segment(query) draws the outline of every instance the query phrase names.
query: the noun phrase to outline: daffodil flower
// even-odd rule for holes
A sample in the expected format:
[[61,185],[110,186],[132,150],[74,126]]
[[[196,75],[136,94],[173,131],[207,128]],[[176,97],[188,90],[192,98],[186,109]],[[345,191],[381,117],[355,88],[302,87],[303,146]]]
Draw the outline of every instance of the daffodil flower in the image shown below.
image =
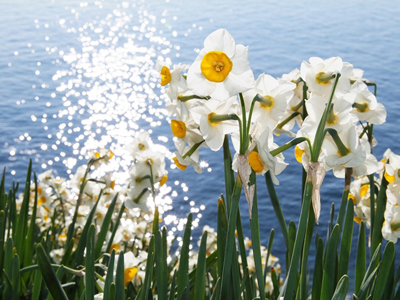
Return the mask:
[[234,120],[226,118],[223,120],[218,118],[218,116],[227,116],[231,114],[236,114],[238,110],[238,106],[236,97],[232,97],[223,102],[221,102],[211,99],[206,102],[199,102],[191,108],[191,113],[195,122],[200,126],[200,130],[207,145],[212,151],[217,151],[222,147],[225,134],[227,134],[238,131],[238,123]]
[[269,75],[261,74],[257,80],[254,89],[247,91],[244,95],[246,105],[246,109],[249,109],[254,98],[257,94],[260,95],[259,100],[254,105],[252,120],[272,129],[274,129],[281,119],[287,107],[288,103],[294,95],[295,84],[291,82],[282,80],[278,80]]
[[166,91],[166,92],[170,99],[176,99],[178,95],[188,90],[186,80],[181,73],[188,69],[188,65],[179,64],[174,66],[175,67],[171,70],[168,64],[164,63],[166,62],[157,61],[156,65],[156,69],[160,72],[161,78],[161,85],[164,86],[170,85],[169,86]]
[[238,93],[245,92],[254,86],[254,75],[249,65],[248,56],[248,48],[242,45],[236,45],[235,41],[228,31],[224,29],[219,29],[208,36],[204,42],[204,47],[200,52],[194,63],[190,66],[187,77],[188,88],[195,94],[202,96],[210,96],[215,99],[222,101]]
[[370,92],[366,84],[358,79],[352,86],[350,91],[344,98],[352,102],[353,106],[352,113],[357,116],[360,121],[366,121],[372,124],[376,125],[385,123],[387,113],[385,108],[382,103],[378,103],[376,98],[373,93]]
[[301,65],[301,69],[300,70],[302,79],[305,81],[310,91],[322,95],[329,95],[331,92],[334,80],[335,73],[340,73],[341,77],[338,82],[336,89],[336,93],[346,94],[350,89],[350,82],[349,77],[352,72],[352,68],[348,64],[344,64],[341,58],[337,57],[333,57],[325,60],[317,57],[311,57],[308,63],[304,61]]

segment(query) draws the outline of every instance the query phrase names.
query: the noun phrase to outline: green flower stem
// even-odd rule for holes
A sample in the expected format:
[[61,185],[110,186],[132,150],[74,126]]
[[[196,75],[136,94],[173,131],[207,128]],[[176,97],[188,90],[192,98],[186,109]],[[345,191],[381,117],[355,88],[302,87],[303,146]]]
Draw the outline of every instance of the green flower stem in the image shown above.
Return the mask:
[[264,175],[270,199],[272,205],[276,216],[278,220],[279,225],[283,235],[285,243],[287,248],[289,247],[289,243],[288,230],[286,222],[283,214],[281,208],[279,200],[275,190],[275,187],[272,181],[270,171],[269,171]]
[[134,201],[137,205],[138,204],[142,196],[147,192],[149,192],[149,189],[148,188],[144,188],[138,196],[138,198],[137,196],[134,200],[133,198],[133,203]]
[[242,93],[239,93],[239,97],[240,101],[242,114],[243,134],[244,149],[247,149],[249,141],[248,140],[248,131],[246,128],[247,124],[246,115],[246,110],[244,98]]
[[[368,175],[370,186],[370,206],[371,212],[370,210],[371,218],[371,235],[374,227],[375,217],[375,179],[374,174],[369,174],[371,175]],[[372,145],[373,139],[373,124],[371,124],[367,123],[367,133],[369,144],[370,144],[371,154],[373,153],[373,149]],[[376,83],[375,85],[375,97],[376,95]]]
[[242,182],[238,174],[236,181],[234,191],[232,196],[232,200],[228,223],[228,229],[226,241],[225,253],[224,258],[221,288],[220,300],[226,299],[229,294],[231,278],[231,274],[232,260],[234,252],[236,252],[235,239],[235,235],[236,223],[239,205],[239,201],[241,193],[242,187]]
[[322,116],[320,121],[316,132],[315,139],[313,147],[313,152],[311,155],[311,161],[313,162],[317,162],[318,160],[322,145],[325,135],[325,124],[326,124],[329,111],[337,85],[339,79],[341,75],[342,74],[338,73],[336,75],[331,94],[329,101]]
[[350,151],[343,143],[338,134],[336,130],[332,128],[329,128],[325,130],[331,135],[338,149],[339,153],[341,157],[348,155],[350,152]]
[[260,235],[258,215],[258,210],[256,180],[256,175],[253,170],[250,177],[250,181],[255,185],[252,209],[252,217],[250,220],[251,236],[253,249],[255,266],[256,270],[256,274],[261,300],[265,300],[265,283],[263,275],[262,263],[261,252]]
[[91,167],[94,160],[90,160],[87,165],[82,181],[75,209],[73,219],[68,229],[66,245],[68,245],[71,240],[73,236],[74,231],[74,227],[77,219],[79,207],[82,201],[82,197],[84,189],[86,185],[86,178],[89,172]]
[[150,176],[151,190],[153,198],[154,203],[155,205],[155,196],[154,179],[152,165],[151,161],[149,160],[147,160],[147,164],[149,165],[150,171]]
[[150,175],[146,175],[141,177],[136,177],[135,180],[136,183],[139,183],[147,179],[151,180],[151,179]]
[[275,156],[284,151],[296,145],[305,141],[309,144],[310,152],[312,148],[311,145],[311,144],[309,139],[305,137],[297,137],[299,138],[295,138],[287,143],[271,151],[270,152],[271,155]]
[[[85,272],[82,270],[77,270],[67,267],[63,265],[53,264],[51,264],[52,268],[57,269],[62,268],[64,269],[71,274],[75,275],[76,276],[81,277],[85,275]],[[20,269],[20,274],[22,274],[26,272],[29,272],[34,271],[39,269],[39,265],[33,265]]]
[[201,145],[204,141],[204,140],[200,142],[193,145],[182,157],[184,160],[186,157],[190,157]]
[[297,232],[295,242],[292,258],[289,268],[289,271],[284,284],[287,288],[282,289],[280,296],[285,300],[289,300],[293,298],[295,283],[296,285],[296,278],[298,275],[298,268],[303,247],[307,224],[311,201],[313,186],[312,182],[308,179],[305,186],[304,197],[302,205],[300,218]]
[[371,254],[374,253],[379,244],[382,243],[382,231],[381,231],[384,219],[384,212],[386,208],[387,197],[386,196],[386,191],[388,184],[388,182],[384,176],[383,176],[377,200],[377,205],[374,223],[374,227],[372,228],[371,241]]
[[193,99],[208,100],[212,97],[208,96],[203,96],[193,95],[189,95],[187,96],[178,96],[178,100],[182,102],[185,102]]
[[343,223],[345,216],[348,199],[349,192],[351,181],[352,172],[352,168],[345,168],[345,184],[342,196],[342,199],[337,219],[336,223],[340,225],[340,228],[342,232],[343,230]]
[[240,135],[240,154],[244,154],[246,149],[243,147],[245,146],[244,141],[244,134],[242,126],[242,122],[240,118],[235,114],[221,114],[223,115],[215,114],[210,114],[209,118],[209,122],[212,123],[217,123],[228,120],[234,120],[238,121],[239,125]]
[[247,129],[247,136],[249,136],[250,128],[251,127],[252,115],[254,110],[255,102],[259,101],[258,100],[258,98],[262,97],[259,94],[256,94],[256,95],[253,99],[250,107],[249,114]]
[[[301,114],[299,112],[295,112],[293,113],[287,118],[281,122],[277,125],[277,128],[282,129],[283,125],[284,126],[293,119],[299,115]],[[302,104],[301,102],[300,104]]]
[[308,87],[304,81],[303,86],[303,100],[302,98],[303,110],[302,115],[303,121],[308,115],[308,113],[306,108],[305,101],[307,99],[307,95]]

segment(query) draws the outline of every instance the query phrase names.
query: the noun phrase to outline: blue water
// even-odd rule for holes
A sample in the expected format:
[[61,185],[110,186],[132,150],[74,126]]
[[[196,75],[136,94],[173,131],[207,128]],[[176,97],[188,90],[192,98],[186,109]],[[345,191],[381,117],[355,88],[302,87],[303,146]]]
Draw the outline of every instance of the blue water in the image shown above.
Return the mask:
[[[51,168],[56,169],[60,176],[67,177],[80,165],[84,164],[86,151],[101,146],[123,146],[125,139],[140,129],[150,130],[153,140],[174,151],[170,132],[163,106],[164,96],[158,86],[158,75],[154,70],[157,57],[170,58],[173,63],[192,63],[207,34],[219,28],[227,28],[239,44],[249,45],[250,64],[256,76],[264,72],[273,76],[279,76],[290,71],[312,56],[328,57],[338,56],[365,71],[364,77],[374,80],[378,86],[378,100],[386,106],[388,113],[386,124],[375,126],[374,133],[379,143],[374,152],[379,161],[388,146],[399,155],[400,84],[400,32],[400,3],[392,1],[300,1],[279,2],[275,1],[167,1],[59,1],[15,2],[3,0],[0,4],[0,117],[0,167],[7,167],[7,177],[17,180],[23,179],[29,158],[34,159],[34,168],[38,173]],[[216,225],[216,201],[224,189],[221,161],[222,152],[213,153],[207,150],[201,152],[201,158],[210,165],[201,176],[188,168],[185,172],[170,170],[169,183],[174,192],[172,214],[183,219],[191,209],[195,214],[197,236],[204,224]],[[300,212],[301,168],[289,150],[285,155],[289,165],[279,177],[280,183],[277,190],[286,220],[297,220]],[[276,232],[273,253],[284,261],[284,243],[261,177],[259,187],[259,209],[262,244],[266,245],[270,229],[275,228]],[[331,203],[339,204],[343,182],[328,174],[322,188],[322,210],[320,224],[316,228],[324,237]],[[245,230],[249,236],[246,202],[243,197],[241,208]],[[355,224],[354,237],[359,232]]]

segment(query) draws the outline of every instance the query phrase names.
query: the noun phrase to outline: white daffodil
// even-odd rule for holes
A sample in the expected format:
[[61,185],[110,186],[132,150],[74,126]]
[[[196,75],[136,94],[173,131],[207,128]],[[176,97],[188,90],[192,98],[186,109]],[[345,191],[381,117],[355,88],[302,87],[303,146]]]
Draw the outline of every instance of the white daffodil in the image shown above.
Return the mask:
[[140,131],[142,132],[136,133],[135,139],[128,140],[127,144],[126,144],[125,148],[132,157],[134,158],[138,155],[137,154],[141,152],[149,149],[151,145],[151,141],[149,133],[145,131]]
[[352,113],[357,116],[360,121],[366,121],[370,123],[375,125],[382,124],[386,121],[386,117],[387,113],[385,108],[382,103],[378,103],[376,98],[373,93],[370,92],[366,84],[358,79],[352,86],[350,92],[343,97],[348,101],[352,101],[354,107]]
[[178,102],[177,108],[176,110],[177,114],[175,119],[172,119],[170,124],[171,130],[174,136],[187,142],[191,144],[195,144],[201,142],[203,138],[197,124],[193,119],[191,114],[190,114],[189,110],[184,103]]
[[254,86],[254,75],[249,65],[248,56],[248,48],[242,45],[236,45],[235,41],[228,31],[224,29],[220,29],[210,34],[205,40],[203,48],[194,62],[189,69],[187,77],[188,88],[195,94],[201,96],[210,96],[218,100],[222,101],[238,93],[245,92]]
[[255,102],[252,120],[270,128],[271,130],[274,129],[281,119],[287,107],[289,101],[293,96],[296,85],[290,81],[278,80],[269,75],[263,74],[258,77],[254,88],[244,94],[246,105],[246,109],[250,109],[253,99],[257,94],[261,96],[262,100]]
[[161,76],[161,86],[165,86],[169,84],[169,88],[167,88],[166,92],[170,99],[176,99],[178,95],[188,90],[186,80],[181,73],[189,68],[189,66],[181,64],[175,65],[171,72],[170,67],[166,62],[157,61],[156,64],[157,71],[159,71]]
[[184,156],[195,146],[194,144],[190,145],[191,144],[187,145],[186,142],[179,140],[175,142],[175,146],[177,150],[175,153],[175,157],[173,159],[177,167],[182,170],[186,170],[187,166],[192,165],[194,169],[197,173],[202,173],[202,169],[198,163],[199,159],[199,148],[195,149],[191,155]]
[[125,286],[130,282],[132,282],[138,271],[138,266],[140,262],[134,255],[130,250],[129,252],[125,253],[124,254],[124,280]]
[[316,57],[311,57],[308,63],[304,61],[301,65],[301,69],[300,70],[302,79],[305,81],[310,91],[322,95],[330,95],[332,90],[332,86],[335,80],[333,76],[337,73],[341,73],[336,89],[336,93],[347,93],[350,89],[350,82],[349,77],[352,71],[349,65],[344,65],[342,59],[338,57],[334,57],[324,60],[320,58]]
[[370,190],[369,179],[366,175],[357,179],[350,183],[350,189],[348,197],[349,200],[352,200],[355,206],[354,211],[356,215],[353,220],[359,224],[363,221],[367,224],[368,229],[371,223],[370,214]]
[[273,143],[273,137],[268,128],[260,134],[260,136],[256,138],[254,137],[255,144],[257,148],[248,154],[248,161],[251,167],[256,174],[264,175],[269,170],[274,184],[279,185],[279,182],[275,175],[278,175],[285,169],[287,165],[284,161],[284,157],[282,152],[275,156],[270,155],[270,151],[279,148],[277,144]]
[[[352,109],[352,104],[346,101],[341,98],[334,97],[331,105],[325,126],[325,128],[332,128],[340,132],[345,129],[357,122],[357,118],[351,113]],[[314,122],[316,127],[317,127],[322,117],[329,99],[327,97],[321,96],[317,94],[312,93],[310,98],[306,102],[306,106],[309,117]]]
[[395,244],[400,236],[400,206],[398,205],[393,205],[387,201],[386,208],[384,215],[385,220],[383,224],[382,230],[382,234],[385,239],[388,240],[393,241]]
[[323,145],[323,147],[327,153],[326,164],[332,168],[334,167],[349,168],[354,168],[359,166],[365,161],[366,157],[366,152],[364,148],[360,145],[360,141],[354,126],[350,126],[349,128],[342,131],[338,135],[344,147],[341,150],[334,141],[327,136]]
[[199,102],[190,109],[194,120],[200,126],[200,130],[206,143],[211,150],[217,151],[222,147],[225,134],[228,134],[239,130],[237,120],[229,120],[227,119],[219,121],[219,116],[226,116],[230,114],[236,114],[238,110],[238,105],[236,97],[232,97],[223,102],[221,102],[211,99],[206,102]]

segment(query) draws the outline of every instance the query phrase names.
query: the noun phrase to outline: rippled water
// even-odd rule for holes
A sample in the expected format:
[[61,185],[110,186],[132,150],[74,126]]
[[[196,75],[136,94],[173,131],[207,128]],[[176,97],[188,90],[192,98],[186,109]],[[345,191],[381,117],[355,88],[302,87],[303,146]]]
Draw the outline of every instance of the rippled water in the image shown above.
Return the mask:
[[[1,19],[0,68],[0,114],[1,124],[0,149],[0,167],[7,167],[7,176],[19,180],[23,179],[29,158],[34,158],[34,167],[38,173],[54,167],[62,177],[67,177],[80,165],[85,164],[88,150],[104,147],[116,149],[115,174],[128,168],[131,162],[121,151],[138,129],[142,129],[150,132],[154,141],[174,151],[158,74],[155,70],[156,58],[170,59],[172,63],[191,63],[202,46],[204,38],[217,28],[226,27],[240,44],[249,45],[250,64],[256,76],[264,72],[277,77],[289,72],[311,56],[329,57],[338,56],[365,70],[364,76],[378,83],[378,100],[386,106],[388,113],[387,123],[374,129],[379,145],[373,150],[379,160],[387,147],[399,154],[400,83],[400,45],[399,20],[400,5],[392,2],[347,1],[325,2],[305,1],[301,2],[223,1],[151,1],[60,1],[31,3],[4,1],[0,2]],[[200,229],[206,224],[215,226],[217,198],[224,190],[221,164],[222,152],[201,151],[205,171],[201,176],[189,169],[184,172],[172,168],[169,175],[170,195],[173,199],[171,226],[180,230],[181,220],[191,209],[194,213]],[[278,177],[281,183],[277,190],[286,219],[297,221],[300,210],[301,169],[288,151],[286,158],[290,166]],[[277,231],[273,252],[284,261],[284,246],[266,190],[260,180],[259,197],[262,243],[267,244],[268,233],[273,226]],[[328,174],[323,186],[321,224],[316,228],[324,234],[331,202],[339,203],[343,182]],[[241,210],[246,217],[247,205],[243,200]],[[244,228],[248,232],[249,225],[244,217]]]

